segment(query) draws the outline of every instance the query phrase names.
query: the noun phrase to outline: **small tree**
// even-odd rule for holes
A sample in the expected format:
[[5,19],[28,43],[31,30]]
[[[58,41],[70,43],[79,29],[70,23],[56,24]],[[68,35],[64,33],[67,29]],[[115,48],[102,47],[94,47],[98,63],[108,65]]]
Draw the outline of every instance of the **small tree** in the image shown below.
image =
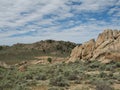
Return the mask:
[[0,50],[4,49],[2,48],[4,47],[0,46]]
[[47,60],[50,64],[52,62],[52,58],[48,58]]

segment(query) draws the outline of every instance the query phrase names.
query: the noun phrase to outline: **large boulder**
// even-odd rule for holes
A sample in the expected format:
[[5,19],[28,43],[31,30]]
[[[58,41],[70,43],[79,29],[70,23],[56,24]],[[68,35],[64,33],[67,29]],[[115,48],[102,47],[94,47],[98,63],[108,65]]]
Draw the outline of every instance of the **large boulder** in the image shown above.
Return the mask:
[[105,30],[103,33],[99,34],[98,39],[97,37],[96,41],[93,39],[79,46],[77,46],[73,49],[71,54],[70,57],[69,61],[74,61],[79,59],[86,60],[102,60],[100,61],[107,60],[119,60],[120,62],[120,31],[116,30]]

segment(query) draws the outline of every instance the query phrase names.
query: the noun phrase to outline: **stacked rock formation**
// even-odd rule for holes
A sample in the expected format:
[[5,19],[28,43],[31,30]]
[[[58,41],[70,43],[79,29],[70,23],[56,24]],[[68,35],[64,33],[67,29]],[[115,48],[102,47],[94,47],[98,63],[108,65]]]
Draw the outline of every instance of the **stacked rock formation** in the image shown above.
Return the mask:
[[100,34],[99,35],[96,41],[93,39],[89,40],[91,41],[86,42],[83,44],[79,46],[77,46],[73,49],[71,54],[70,57],[69,61],[82,60],[119,60],[120,62],[120,31],[118,30],[104,30],[104,32]]

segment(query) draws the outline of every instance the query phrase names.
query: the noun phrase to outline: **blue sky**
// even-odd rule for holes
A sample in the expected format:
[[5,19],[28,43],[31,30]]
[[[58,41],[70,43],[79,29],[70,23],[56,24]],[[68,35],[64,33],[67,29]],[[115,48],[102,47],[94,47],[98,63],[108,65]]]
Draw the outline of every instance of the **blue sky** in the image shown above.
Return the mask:
[[50,39],[59,40],[70,41],[78,43],[82,43],[87,41],[92,38],[96,38],[100,32],[101,32],[106,29],[115,29],[120,30],[120,0],[0,0],[0,45],[11,45],[17,43],[30,43],[42,40]]

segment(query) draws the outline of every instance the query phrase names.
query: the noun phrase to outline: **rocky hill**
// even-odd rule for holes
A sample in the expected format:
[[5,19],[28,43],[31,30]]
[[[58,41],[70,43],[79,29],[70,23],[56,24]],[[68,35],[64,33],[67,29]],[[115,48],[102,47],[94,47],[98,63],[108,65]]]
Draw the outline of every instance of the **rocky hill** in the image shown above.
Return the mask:
[[90,41],[86,42],[83,44],[79,46],[77,46],[73,49],[71,54],[70,57],[69,61],[74,61],[79,59],[84,60],[97,60],[104,61],[115,60],[119,60],[120,62],[120,31],[118,30],[104,30],[104,32],[100,34],[99,35],[97,39],[98,40],[91,39]]
[[34,57],[43,56],[53,56],[66,57],[70,55],[71,51],[76,45],[75,43],[62,41],[48,40],[44,40],[46,41],[42,41],[30,44],[23,44],[17,43],[19,44],[15,44],[12,46],[0,46],[0,61],[10,62],[14,61],[18,62],[16,61],[33,60],[36,58]]

